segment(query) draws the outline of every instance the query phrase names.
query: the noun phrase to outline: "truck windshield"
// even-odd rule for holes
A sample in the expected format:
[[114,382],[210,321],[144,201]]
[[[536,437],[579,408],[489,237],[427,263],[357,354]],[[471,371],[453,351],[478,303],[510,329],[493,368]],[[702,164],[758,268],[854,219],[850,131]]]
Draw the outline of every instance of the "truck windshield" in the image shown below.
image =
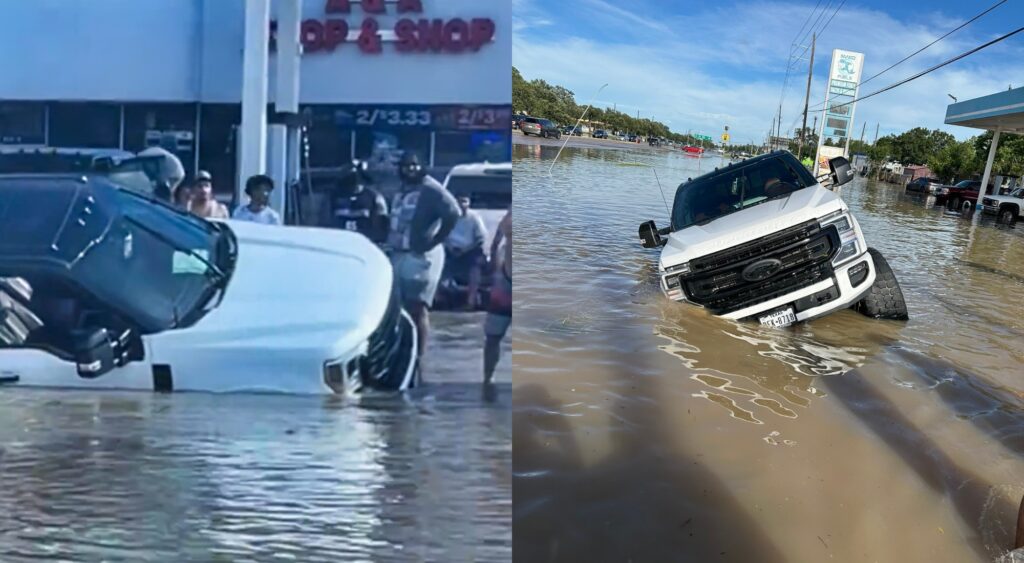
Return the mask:
[[680,185],[675,195],[672,214],[672,229],[679,230],[697,224],[704,224],[737,211],[780,197],[784,197],[793,192],[816,184],[812,175],[792,157],[780,156],[757,161],[738,167],[712,173]]

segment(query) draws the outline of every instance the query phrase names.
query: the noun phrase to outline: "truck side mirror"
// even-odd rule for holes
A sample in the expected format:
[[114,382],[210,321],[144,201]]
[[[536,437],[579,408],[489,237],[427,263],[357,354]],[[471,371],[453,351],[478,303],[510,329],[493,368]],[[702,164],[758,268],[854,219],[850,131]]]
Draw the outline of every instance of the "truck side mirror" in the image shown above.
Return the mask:
[[662,234],[669,234],[670,230],[669,228],[659,230],[653,220],[640,224],[639,231],[639,235],[643,248],[655,248],[663,246],[667,243],[666,239],[662,238]]
[[91,379],[104,375],[116,367],[114,345],[108,332],[103,328],[86,328],[72,332],[72,337],[75,363],[80,377]]
[[848,182],[854,178],[854,172],[846,158],[839,156],[829,160],[829,166],[831,173],[833,186],[839,186]]

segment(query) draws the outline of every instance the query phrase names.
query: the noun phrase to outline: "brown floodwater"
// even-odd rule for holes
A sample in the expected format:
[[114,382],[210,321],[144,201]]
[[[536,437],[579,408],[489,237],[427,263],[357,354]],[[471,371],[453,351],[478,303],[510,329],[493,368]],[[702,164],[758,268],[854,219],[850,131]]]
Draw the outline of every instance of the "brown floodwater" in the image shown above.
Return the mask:
[[434,315],[428,384],[400,396],[337,397],[242,394],[108,392],[0,387],[0,563],[43,561],[80,562],[170,562],[507,561],[512,559],[510,361],[498,365],[494,393],[482,393],[482,314],[438,313]]
[[716,156],[698,160],[671,153],[567,148],[548,175],[557,147],[532,144],[514,148],[514,203],[516,216],[513,423],[513,552],[519,561],[993,561],[1011,547],[1024,476],[1024,228],[1007,229],[984,217],[964,220],[890,185],[857,179],[841,192],[860,222],[869,244],[884,253],[899,278],[911,313],[909,322],[874,321],[849,310],[783,330],[727,321],[662,297],[656,278],[657,252],[640,248],[636,227],[647,218],[666,225],[667,215],[657,178],[669,203],[679,182],[722,163]]

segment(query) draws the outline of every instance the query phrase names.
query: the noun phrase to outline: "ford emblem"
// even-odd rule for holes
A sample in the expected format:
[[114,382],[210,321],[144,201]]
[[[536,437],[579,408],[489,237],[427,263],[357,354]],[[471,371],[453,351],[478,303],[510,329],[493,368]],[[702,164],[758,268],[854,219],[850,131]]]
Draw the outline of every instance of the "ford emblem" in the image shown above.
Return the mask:
[[761,281],[770,277],[779,271],[782,267],[782,262],[777,259],[762,259],[750,264],[743,269],[741,275],[744,280],[752,282]]

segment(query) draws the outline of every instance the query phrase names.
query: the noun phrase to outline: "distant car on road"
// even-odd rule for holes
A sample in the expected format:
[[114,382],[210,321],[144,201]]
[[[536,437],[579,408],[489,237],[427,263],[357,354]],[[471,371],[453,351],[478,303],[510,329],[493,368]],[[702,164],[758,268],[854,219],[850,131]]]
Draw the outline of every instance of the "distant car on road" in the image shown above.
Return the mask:
[[560,139],[562,133],[554,123],[547,119],[532,117],[526,117],[519,123],[523,134],[527,136],[532,134],[543,138],[552,137]]
[[627,141],[632,143],[639,142],[638,140],[638,136],[633,134],[629,134]]
[[905,189],[906,192],[912,192],[928,194],[936,194],[938,190],[944,187],[942,182],[939,179],[931,177],[919,177],[908,183]]
[[592,136],[593,138],[606,139],[608,138],[608,134],[605,130],[599,129],[595,131],[594,132]]
[[1008,225],[1013,225],[1020,219],[1024,205],[1024,188],[1018,188],[1006,195],[995,195],[983,197],[983,213],[993,214],[997,215],[997,222]]

